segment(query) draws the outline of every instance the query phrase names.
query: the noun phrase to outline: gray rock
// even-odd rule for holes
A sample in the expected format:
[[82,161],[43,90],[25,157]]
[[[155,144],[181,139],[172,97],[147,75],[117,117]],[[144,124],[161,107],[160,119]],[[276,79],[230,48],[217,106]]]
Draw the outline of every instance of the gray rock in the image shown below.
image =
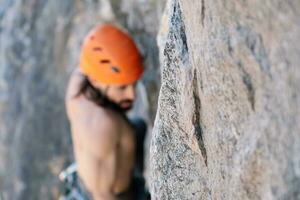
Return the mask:
[[159,84],[160,84],[158,52],[155,40],[160,16],[164,8],[164,1],[129,1],[87,0],[83,1],[63,0],[2,0],[0,6],[0,199],[21,199],[57,199],[59,191],[58,173],[73,160],[69,126],[65,112],[64,103],[65,90],[70,72],[78,65],[78,56],[81,42],[84,36],[93,25],[108,22],[115,23],[127,29],[134,38],[144,56],[146,72],[139,89],[139,99],[134,112],[138,113],[148,120],[151,125],[155,115]]
[[168,0],[158,39],[160,48],[161,68],[162,81],[150,150],[151,178],[151,191],[153,199],[290,199],[300,199],[300,70],[299,66],[300,62],[300,1],[282,1],[276,0],[254,1],[216,1]]

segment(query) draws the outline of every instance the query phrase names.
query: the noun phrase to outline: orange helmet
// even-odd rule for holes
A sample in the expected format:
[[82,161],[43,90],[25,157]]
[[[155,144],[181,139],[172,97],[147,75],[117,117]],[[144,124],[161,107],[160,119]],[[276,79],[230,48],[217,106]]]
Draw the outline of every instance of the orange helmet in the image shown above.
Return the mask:
[[80,68],[81,72],[90,78],[98,82],[109,84],[129,84],[134,82],[139,79],[143,72],[141,57],[137,48],[132,39],[126,34],[117,28],[111,25],[103,25],[97,26],[90,31],[84,40],[83,44],[81,48],[80,59]]

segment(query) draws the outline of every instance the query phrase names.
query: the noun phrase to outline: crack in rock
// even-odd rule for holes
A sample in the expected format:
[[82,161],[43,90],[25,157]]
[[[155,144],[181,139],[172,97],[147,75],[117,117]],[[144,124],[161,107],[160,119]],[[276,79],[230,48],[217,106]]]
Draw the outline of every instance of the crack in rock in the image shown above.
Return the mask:
[[249,28],[244,26],[238,25],[237,30],[240,35],[244,41],[247,47],[250,51],[257,63],[258,63],[261,70],[270,76],[270,70],[271,66],[268,55],[264,46],[262,36]]
[[193,124],[195,128],[195,134],[198,144],[200,150],[206,166],[207,166],[207,154],[205,146],[203,139],[203,130],[201,126],[201,117],[200,113],[201,107],[201,101],[200,101],[198,89],[197,84],[197,79],[196,70],[194,71],[193,88],[193,93],[194,107],[195,111],[193,117]]
[[205,1],[203,0],[201,2],[201,20],[202,26],[204,26],[205,14]]
[[249,73],[247,73],[243,66],[244,65],[240,62],[238,62],[238,66],[242,74],[242,78],[243,82],[246,87],[247,91],[248,100],[250,104],[253,111],[255,111],[255,88],[253,87],[252,78]]

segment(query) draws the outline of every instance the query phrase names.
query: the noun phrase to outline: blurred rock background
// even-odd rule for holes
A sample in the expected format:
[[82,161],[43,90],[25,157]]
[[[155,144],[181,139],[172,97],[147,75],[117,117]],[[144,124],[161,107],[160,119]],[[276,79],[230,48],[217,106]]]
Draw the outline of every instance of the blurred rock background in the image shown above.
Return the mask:
[[0,0],[0,199],[26,200],[41,199],[57,199],[59,191],[57,176],[62,169],[73,160],[69,127],[64,108],[64,95],[69,75],[73,68],[77,67],[79,50],[82,39],[92,26],[102,23],[114,23],[128,30],[138,45],[144,58],[146,71],[139,87],[139,99],[136,105],[134,113],[141,115],[149,122],[150,129],[155,116],[157,95],[160,82],[158,55],[158,49],[156,45],[156,36],[159,25],[160,17],[164,8],[164,1],[148,0],[32,0]]

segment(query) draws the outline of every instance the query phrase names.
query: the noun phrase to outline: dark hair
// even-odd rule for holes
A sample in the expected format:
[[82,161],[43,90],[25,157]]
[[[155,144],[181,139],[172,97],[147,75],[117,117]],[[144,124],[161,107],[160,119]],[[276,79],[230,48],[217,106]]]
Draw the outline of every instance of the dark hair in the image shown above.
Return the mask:
[[75,96],[75,98],[81,95],[84,95],[86,98],[94,103],[99,106],[113,110],[120,114],[128,121],[127,117],[125,114],[124,110],[117,104],[109,99],[106,95],[107,90],[103,92],[92,85],[87,76],[84,76],[84,78],[82,82],[80,84],[78,93]]

